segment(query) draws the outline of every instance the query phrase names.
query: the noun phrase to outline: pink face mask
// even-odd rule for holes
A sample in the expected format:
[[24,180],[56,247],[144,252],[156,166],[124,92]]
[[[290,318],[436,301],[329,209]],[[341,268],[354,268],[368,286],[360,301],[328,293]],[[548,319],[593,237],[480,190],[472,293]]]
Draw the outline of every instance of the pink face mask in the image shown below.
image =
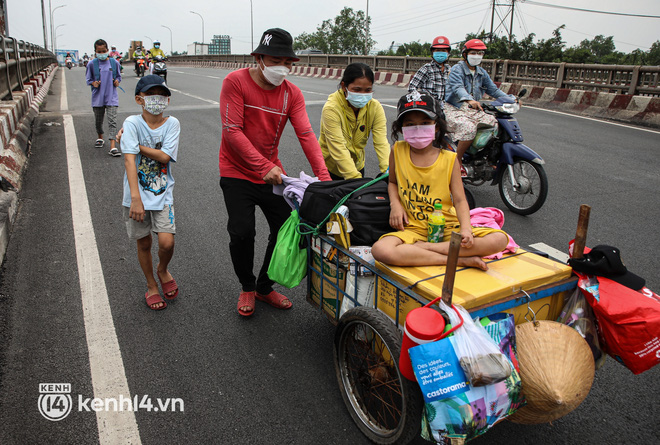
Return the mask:
[[413,148],[420,149],[425,148],[431,144],[435,138],[435,125],[421,125],[417,126],[409,126],[403,127],[403,134],[404,140],[410,144]]

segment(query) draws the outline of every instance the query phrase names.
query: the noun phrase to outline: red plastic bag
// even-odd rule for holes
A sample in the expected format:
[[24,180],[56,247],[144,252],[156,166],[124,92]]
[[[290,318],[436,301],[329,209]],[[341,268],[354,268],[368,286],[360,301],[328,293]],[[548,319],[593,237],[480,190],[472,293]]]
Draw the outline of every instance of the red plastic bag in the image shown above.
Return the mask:
[[639,374],[651,368],[660,363],[660,296],[645,287],[638,291],[633,290],[607,278],[603,277],[588,276],[574,271],[579,277],[578,285],[582,291],[587,301],[593,310],[598,322],[601,339],[601,346],[605,352],[623,364],[635,374]]

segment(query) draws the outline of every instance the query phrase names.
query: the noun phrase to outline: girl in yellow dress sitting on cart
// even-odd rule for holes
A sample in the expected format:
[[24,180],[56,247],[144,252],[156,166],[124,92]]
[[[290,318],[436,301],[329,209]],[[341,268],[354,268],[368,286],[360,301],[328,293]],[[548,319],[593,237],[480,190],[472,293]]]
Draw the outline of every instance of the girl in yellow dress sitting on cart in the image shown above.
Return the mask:
[[[397,231],[382,236],[372,247],[372,253],[375,259],[384,263],[400,266],[446,265],[451,231],[459,231],[462,238],[458,265],[488,270],[487,264],[480,258],[503,251],[508,243],[508,235],[503,231],[489,228],[471,227],[468,203],[466,199],[455,152],[443,149],[446,124],[440,114],[440,106],[433,97],[422,91],[415,90],[400,98],[397,108],[397,119],[392,126],[392,137],[396,141],[402,132],[404,140],[395,142],[390,153],[388,189],[391,209],[389,224]],[[427,243],[429,216],[438,202],[443,204],[442,211],[446,221],[443,241],[438,243]]]

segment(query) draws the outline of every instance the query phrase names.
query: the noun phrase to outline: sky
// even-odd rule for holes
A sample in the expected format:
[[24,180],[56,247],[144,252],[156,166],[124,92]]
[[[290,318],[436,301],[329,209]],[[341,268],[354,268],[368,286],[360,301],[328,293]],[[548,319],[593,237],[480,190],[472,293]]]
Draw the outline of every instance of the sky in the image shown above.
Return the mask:
[[[336,17],[345,6],[365,11],[368,2],[372,38],[376,41],[376,49],[387,49],[391,43],[430,42],[436,35],[445,35],[453,42],[463,40],[467,32],[490,31],[492,0],[419,0],[415,2],[400,0],[237,0],[228,3],[215,0],[158,0],[113,0],[105,3],[95,0],[50,0],[53,9],[65,5],[53,12],[54,26],[58,27],[56,41],[58,48],[92,52],[94,40],[102,38],[125,53],[131,40],[141,40],[149,48],[154,39],[159,39],[165,52],[169,53],[172,45],[175,51],[185,51],[189,43],[202,41],[202,17],[204,22],[204,42],[208,43],[215,34],[231,35],[233,54],[249,54],[258,41],[263,31],[272,27],[284,28],[295,37],[303,32],[314,33],[322,21]],[[617,50],[628,53],[637,48],[647,51],[660,36],[660,18],[627,17],[566,10],[540,6],[516,0],[514,24],[514,33],[519,40],[531,33],[536,33],[536,40],[552,38],[552,30],[563,24],[567,26],[562,32],[563,39],[569,47],[598,35],[613,36]],[[44,42],[41,7],[41,0],[7,0],[8,36],[43,46]],[[660,0],[536,0],[542,3],[620,13],[660,16]],[[44,0],[48,22],[50,17],[49,0]],[[251,38],[251,2],[254,32]],[[509,0],[497,0],[503,4]]]

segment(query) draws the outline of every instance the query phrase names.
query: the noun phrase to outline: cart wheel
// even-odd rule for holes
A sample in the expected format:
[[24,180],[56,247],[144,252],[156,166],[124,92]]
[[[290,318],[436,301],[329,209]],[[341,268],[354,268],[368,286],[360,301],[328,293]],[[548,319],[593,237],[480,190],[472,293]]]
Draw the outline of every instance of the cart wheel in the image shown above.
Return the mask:
[[372,441],[378,444],[406,444],[413,440],[420,432],[422,411],[424,404],[421,392],[417,384],[406,379],[399,373],[398,362],[402,339],[401,333],[388,318],[373,308],[357,307],[349,311],[340,319],[335,336],[334,360],[336,372],[343,399],[352,417],[362,432]]

